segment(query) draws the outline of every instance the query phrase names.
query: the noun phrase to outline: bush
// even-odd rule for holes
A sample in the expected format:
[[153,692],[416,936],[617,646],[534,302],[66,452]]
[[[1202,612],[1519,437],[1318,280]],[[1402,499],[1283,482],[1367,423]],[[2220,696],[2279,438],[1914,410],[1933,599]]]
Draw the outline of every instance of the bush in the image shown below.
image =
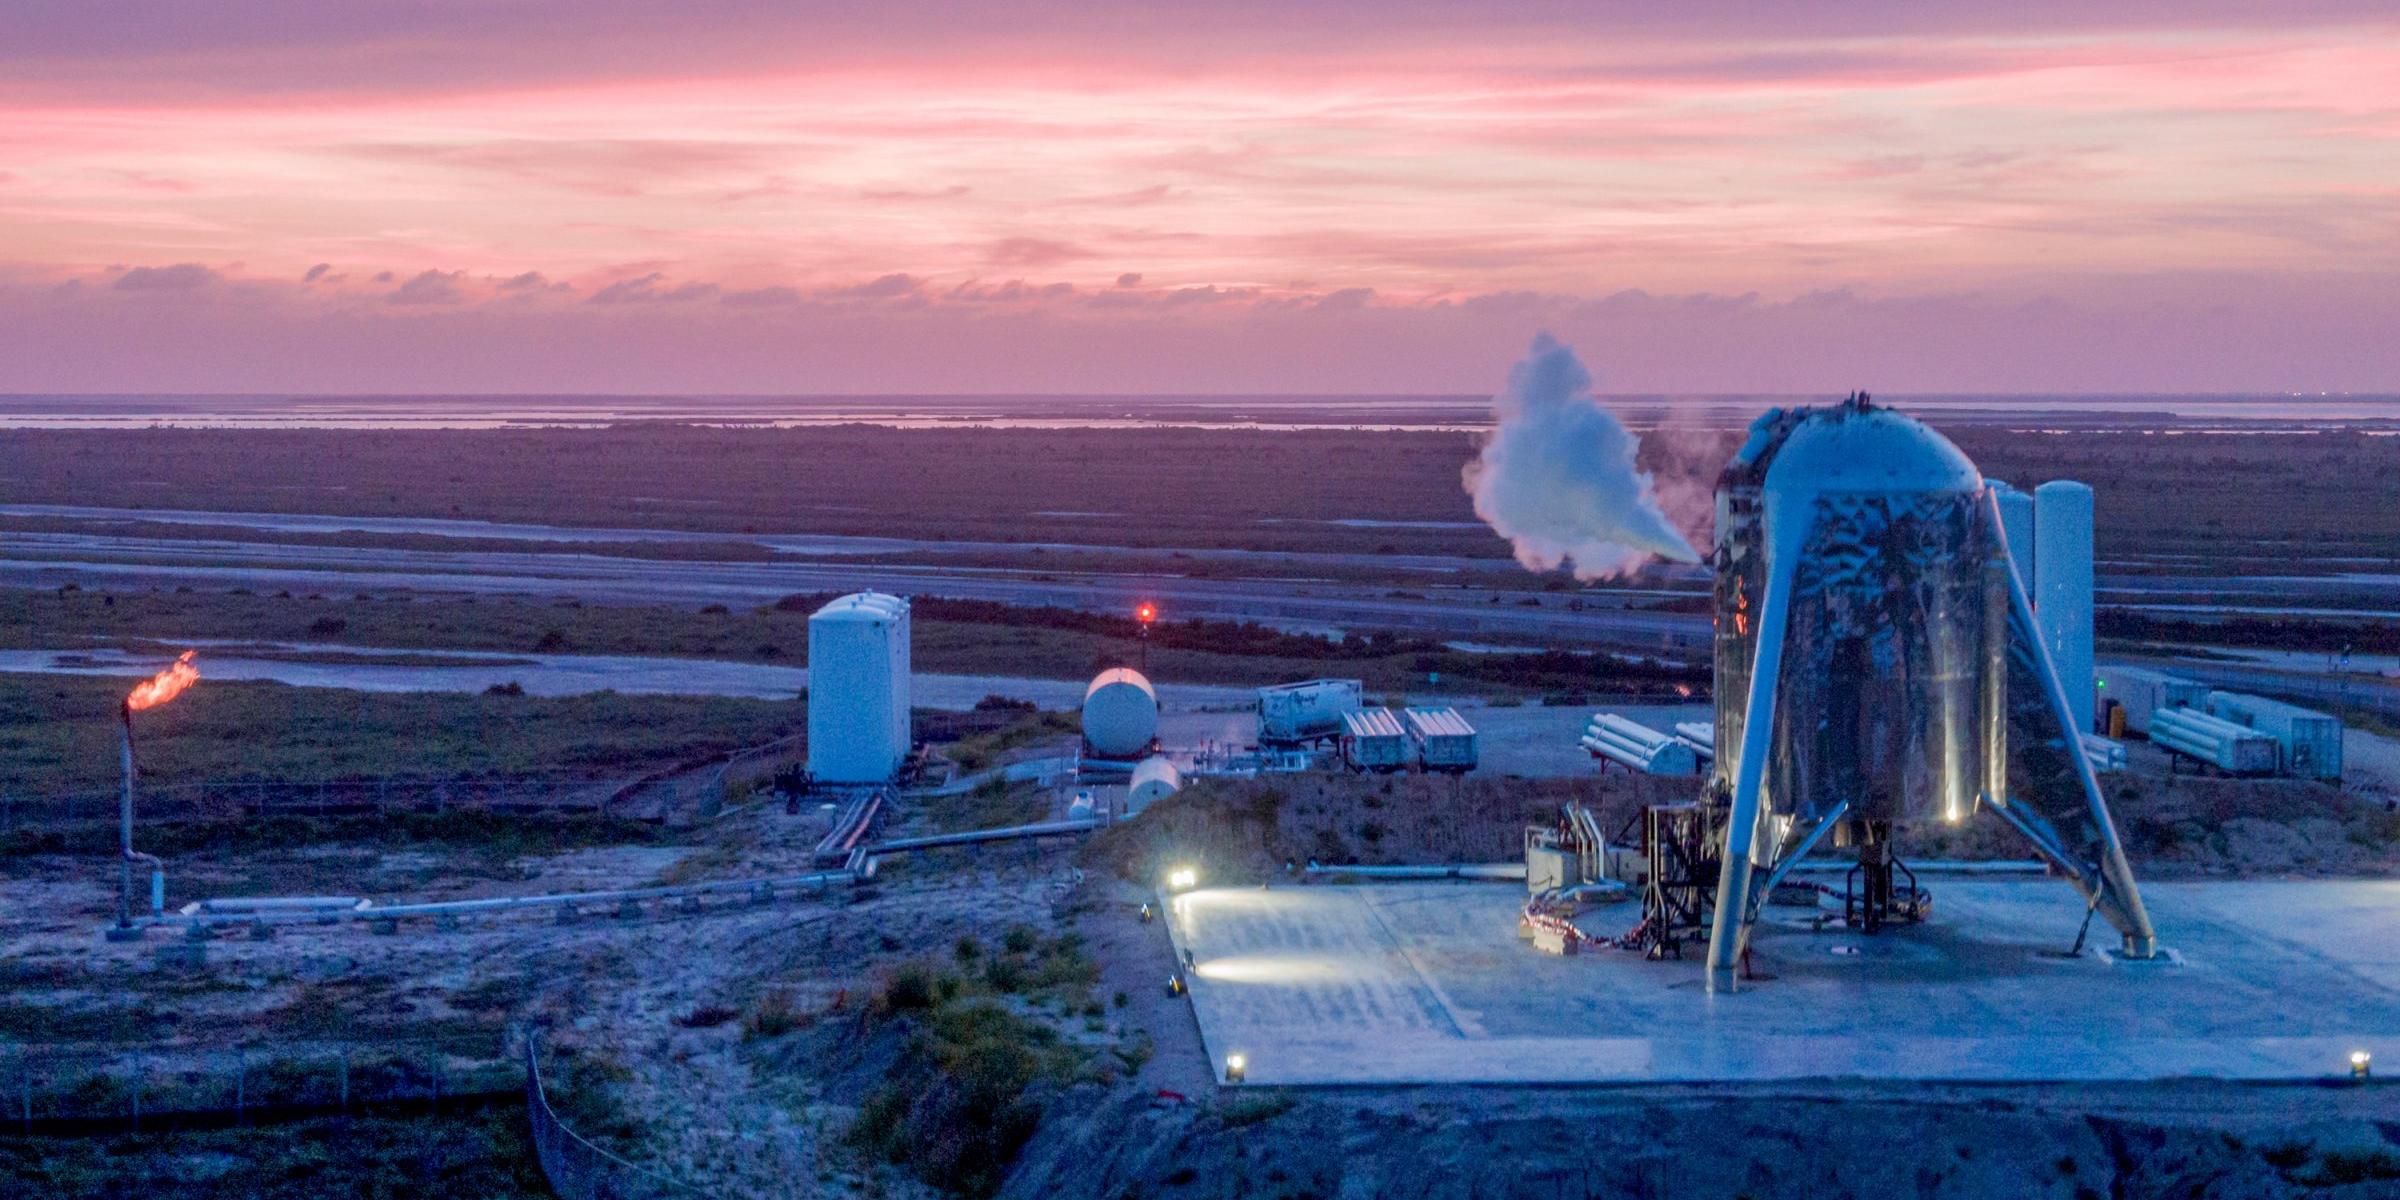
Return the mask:
[[747,1040],[758,1040],[779,1037],[806,1027],[810,1022],[809,1016],[800,1010],[793,995],[786,990],[776,989],[764,994],[744,1018],[744,1033]]

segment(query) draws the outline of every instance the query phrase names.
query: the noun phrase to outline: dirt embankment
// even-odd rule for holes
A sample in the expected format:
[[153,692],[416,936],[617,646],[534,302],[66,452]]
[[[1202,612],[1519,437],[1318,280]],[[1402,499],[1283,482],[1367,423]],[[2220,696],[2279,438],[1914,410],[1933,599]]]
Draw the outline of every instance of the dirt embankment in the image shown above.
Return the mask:
[[1859,1088],[1729,1094],[1675,1088],[1628,1091],[1484,1089],[1232,1093],[1197,1105],[1160,1105],[1140,1095],[1085,1095],[1062,1107],[1027,1150],[1002,1196],[1070,1200],[1301,1197],[1544,1200],[1705,1196],[1800,1200],[1829,1196],[1938,1196],[1960,1200],[2164,1196],[2235,1198],[2393,1196],[2400,1186],[2400,1125],[2388,1120],[2388,1098],[2361,1090],[2332,1105],[2316,1089],[2248,1089],[2234,1098],[2176,1083],[2108,1098],[2066,1089],[1989,1092]]

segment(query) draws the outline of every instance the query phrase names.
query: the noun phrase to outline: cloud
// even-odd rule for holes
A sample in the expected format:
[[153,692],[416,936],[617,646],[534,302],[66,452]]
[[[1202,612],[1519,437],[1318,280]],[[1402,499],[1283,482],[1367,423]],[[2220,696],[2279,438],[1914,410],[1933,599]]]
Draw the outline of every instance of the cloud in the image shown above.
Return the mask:
[[716,297],[720,291],[718,285],[711,283],[688,283],[670,288],[665,286],[666,275],[655,271],[611,284],[592,295],[588,303],[607,305],[690,302]]
[[398,306],[443,306],[463,303],[466,297],[458,285],[465,276],[464,270],[447,272],[429,269],[421,272],[384,297],[386,303]]
[[508,292],[536,292],[556,290],[570,290],[572,285],[562,282],[552,282],[541,271],[527,271],[501,280],[495,285],[501,290]]
[[331,268],[330,263],[318,263],[311,267],[303,276],[303,283],[314,283],[326,277]]
[[864,283],[826,289],[819,294],[830,299],[893,299],[922,296],[923,282],[914,276],[903,273],[891,273]]
[[1048,267],[1091,257],[1091,253],[1083,248],[1063,241],[1030,237],[1009,237],[992,243],[985,248],[984,260],[992,265],[1022,267]]
[[1142,274],[1137,272],[1127,272],[1119,275],[1115,281],[1115,286],[1122,288],[1132,288],[1138,286],[1144,278]]
[[396,274],[388,269],[377,273],[372,277],[371,281],[378,284],[391,283],[396,279]]
[[720,304],[737,308],[772,308],[793,306],[801,302],[802,296],[796,289],[786,286],[770,286],[760,288],[728,292],[721,297]]
[[114,281],[114,288],[127,291],[188,291],[221,281],[224,277],[217,271],[199,263],[181,263],[162,267],[136,267],[126,271]]

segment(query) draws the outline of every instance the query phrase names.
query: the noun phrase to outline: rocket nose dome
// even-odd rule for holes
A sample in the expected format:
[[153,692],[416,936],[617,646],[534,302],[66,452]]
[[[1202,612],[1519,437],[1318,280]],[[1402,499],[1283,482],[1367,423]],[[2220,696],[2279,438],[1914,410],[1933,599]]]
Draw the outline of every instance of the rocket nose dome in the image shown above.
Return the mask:
[[1885,491],[1899,493],[1974,491],[1984,486],[1979,470],[1952,442],[1920,421],[1891,410],[1846,406],[1815,410],[1793,430],[1775,456],[1765,479],[1768,492],[1792,494]]

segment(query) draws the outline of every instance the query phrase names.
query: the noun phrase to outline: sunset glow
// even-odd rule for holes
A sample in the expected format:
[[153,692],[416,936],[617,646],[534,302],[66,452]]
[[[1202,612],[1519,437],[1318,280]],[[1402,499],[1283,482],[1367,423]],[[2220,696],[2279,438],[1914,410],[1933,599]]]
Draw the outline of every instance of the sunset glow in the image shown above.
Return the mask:
[[[110,54],[32,29],[0,57],[0,310],[25,348],[116,349],[106,362],[13,353],[0,388],[690,390],[1473,390],[1533,326],[1600,348],[1604,387],[1724,389],[1847,385],[1861,369],[1912,388],[2191,387],[2207,366],[2228,386],[2348,387],[2388,376],[2394,354],[2361,310],[2389,305],[2400,248],[2400,32],[2373,6],[2284,9],[2268,27],[2231,8],[2155,6],[2103,25],[2066,8],[2008,31],[1940,27],[1917,15],[1842,24],[1788,20],[1769,9],[1675,28],[1605,5],[1480,23],[1408,10],[1281,34],[1272,13],[1237,7],[1189,38],[1175,20],[1113,17],[1097,32],[1068,13],[921,38],[832,16],[664,21],[638,55],[621,49],[637,10],[559,8],[530,69],[503,70],[496,33],[297,18]],[[2230,306],[2252,332],[2229,348],[2208,324]],[[620,49],[602,54],[573,30],[614,21]]]

